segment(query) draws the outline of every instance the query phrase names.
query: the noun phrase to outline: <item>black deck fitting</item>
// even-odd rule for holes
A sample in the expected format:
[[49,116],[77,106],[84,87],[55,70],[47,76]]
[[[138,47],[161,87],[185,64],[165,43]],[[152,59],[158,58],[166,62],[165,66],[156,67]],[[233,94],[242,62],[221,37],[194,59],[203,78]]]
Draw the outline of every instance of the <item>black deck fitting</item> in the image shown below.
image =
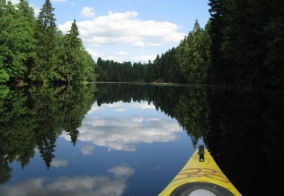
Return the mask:
[[204,162],[204,153],[205,155],[204,149],[204,145],[200,145],[199,148],[198,155],[199,153],[199,160],[200,162]]

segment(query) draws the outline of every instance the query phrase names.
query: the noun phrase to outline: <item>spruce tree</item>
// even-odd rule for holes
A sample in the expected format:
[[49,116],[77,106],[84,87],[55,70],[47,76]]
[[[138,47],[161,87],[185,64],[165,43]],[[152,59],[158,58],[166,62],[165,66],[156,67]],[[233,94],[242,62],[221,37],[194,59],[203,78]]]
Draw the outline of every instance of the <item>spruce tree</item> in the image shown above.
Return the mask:
[[35,36],[37,42],[36,47],[36,58],[35,63],[31,70],[30,77],[33,81],[40,82],[45,84],[53,80],[56,75],[55,70],[55,66],[57,62],[56,47],[56,38],[57,28],[55,22],[56,20],[53,13],[54,9],[51,4],[50,0],[46,0],[43,6],[41,9],[36,21]]
[[207,76],[208,83],[212,83],[219,84],[225,82],[224,73],[226,69],[226,66],[222,59],[221,46],[222,46],[223,38],[223,33],[222,31],[224,26],[223,9],[224,5],[223,0],[209,0],[208,6],[209,4],[210,8],[209,11],[210,17],[209,22],[210,24],[209,33],[211,41],[210,52],[211,59],[211,63],[208,69],[208,78]]

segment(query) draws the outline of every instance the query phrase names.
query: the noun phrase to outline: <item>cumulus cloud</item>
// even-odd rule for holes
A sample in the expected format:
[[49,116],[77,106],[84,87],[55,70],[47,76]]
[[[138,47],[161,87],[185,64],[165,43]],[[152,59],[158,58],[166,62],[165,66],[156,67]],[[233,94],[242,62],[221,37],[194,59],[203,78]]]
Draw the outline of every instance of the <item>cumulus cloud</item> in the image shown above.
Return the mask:
[[89,145],[87,146],[83,146],[81,147],[81,151],[83,155],[92,155],[93,154],[94,146],[93,145]]
[[144,118],[145,117],[137,116],[133,116],[132,119],[134,122],[143,122]]
[[122,52],[117,52],[116,55],[122,56],[127,55],[127,52],[124,52],[120,51]]
[[[81,12],[81,16],[92,17],[88,19],[77,20],[77,25],[79,29],[80,36],[86,49],[92,56],[95,60],[100,57],[105,60],[113,60],[117,62],[123,62],[127,61],[147,63],[149,60],[153,61],[158,54],[167,50],[178,44],[186,35],[184,32],[180,32],[180,27],[173,23],[165,21],[143,20],[138,17],[138,12],[134,11],[130,11],[121,13],[116,13],[109,11],[108,14],[96,17],[94,13],[94,9],[90,7],[84,7]],[[73,21],[67,21],[57,26],[63,33],[67,33],[70,29],[71,25]],[[118,52],[122,50],[128,51],[126,55],[121,56]]]
[[[177,134],[182,131],[179,125],[174,121],[169,121],[168,119],[158,118],[146,118],[140,117],[136,116],[132,119],[107,118],[95,117],[90,116],[84,119],[82,126],[78,129],[80,132],[80,136],[79,140],[85,142],[90,142],[95,145],[107,147],[109,151],[112,150],[136,151],[136,144],[142,143],[146,143],[163,142],[173,141],[177,139]],[[63,137],[67,140],[71,139],[65,132],[60,136]]]
[[114,174],[117,177],[127,177],[131,176],[134,172],[135,171],[131,168],[127,166],[123,165],[121,166],[117,166],[112,168],[108,170],[107,171]]
[[140,55],[142,56],[137,56],[133,57],[134,62],[135,61],[142,62],[148,62],[149,60],[153,61],[156,57],[156,55]]
[[84,17],[94,17],[95,16],[94,11],[95,10],[91,7],[84,7],[81,12],[81,15]]
[[149,102],[132,102],[131,105],[133,107],[143,109],[155,109],[155,106],[152,104],[147,103]]
[[117,108],[116,111],[120,112],[124,112],[128,110],[125,108]]
[[125,108],[124,107],[125,104],[121,101],[118,102],[116,102],[112,104],[103,104],[102,106],[98,106],[96,101],[93,105],[92,104],[90,111],[89,109],[88,114],[92,113],[92,112],[111,109],[118,111],[124,111],[127,109]]
[[64,167],[68,165],[68,162],[65,160],[57,160],[59,159],[55,160],[57,159],[53,160],[52,159],[51,166],[56,167]]
[[79,195],[90,196],[96,195],[107,196],[118,196],[123,195],[126,189],[126,177],[128,177],[134,173],[134,170],[126,166],[118,166],[108,170],[108,172],[115,174],[115,178],[113,178],[102,176],[97,176],[93,177],[89,176],[79,176],[71,178],[67,177],[61,177],[51,182],[50,179],[38,178],[31,179],[23,182],[11,185],[2,186],[0,189],[0,195],[19,195],[23,196],[38,195],[44,196],[53,195],[62,195],[75,196]]
[[142,41],[136,41],[138,42],[134,42],[133,45],[135,47],[144,47],[145,45],[146,44]]
[[[80,32],[81,37],[86,44],[102,45],[113,44],[121,44],[121,43],[133,45],[140,46],[144,43],[153,46],[163,45],[180,41],[184,37],[184,33],[178,32],[179,27],[173,23],[167,22],[160,22],[152,20],[138,20],[138,13],[136,12],[115,13],[109,12],[109,15],[97,17],[91,20],[86,20],[77,22]],[[70,21],[58,26],[63,32],[67,32],[70,28],[72,21]],[[90,8],[85,8],[87,14],[89,9]]]
[[104,57],[105,55],[101,53],[96,52],[89,48],[86,48],[86,50],[94,59],[94,60],[100,57]]
[[51,2],[67,2],[67,0],[51,0]]
[[19,2],[19,0],[9,0],[14,4],[20,3]]

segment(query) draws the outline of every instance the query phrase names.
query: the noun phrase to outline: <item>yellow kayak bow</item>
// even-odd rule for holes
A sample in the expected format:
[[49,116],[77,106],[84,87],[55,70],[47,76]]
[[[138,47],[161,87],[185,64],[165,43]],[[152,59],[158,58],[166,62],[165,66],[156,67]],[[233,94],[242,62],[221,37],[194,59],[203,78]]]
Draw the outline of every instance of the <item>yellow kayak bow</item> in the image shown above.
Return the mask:
[[175,177],[170,183],[158,196],[241,196],[240,192],[238,191],[225,175],[218,166],[213,158],[206,148],[202,144],[195,151],[191,157],[179,173]]

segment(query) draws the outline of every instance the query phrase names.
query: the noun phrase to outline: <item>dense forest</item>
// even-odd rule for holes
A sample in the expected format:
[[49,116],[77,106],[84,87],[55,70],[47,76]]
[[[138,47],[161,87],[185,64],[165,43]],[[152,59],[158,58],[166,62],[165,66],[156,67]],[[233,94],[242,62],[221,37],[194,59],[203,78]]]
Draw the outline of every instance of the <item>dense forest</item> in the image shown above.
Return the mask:
[[17,4],[13,5],[10,1],[0,0],[0,83],[40,83],[44,84],[53,83],[71,83],[100,81],[105,82],[161,82],[191,84],[206,84],[245,88],[259,88],[284,89],[284,61],[282,57],[284,53],[284,1],[276,0],[267,1],[261,0],[254,0],[250,1],[242,0],[208,0],[210,17],[204,28],[200,27],[197,19],[193,28],[178,45],[161,54],[157,54],[156,58],[148,63],[116,62],[99,58],[96,63],[82,45],[82,41],[79,37],[79,32],[75,18],[72,24],[70,31],[65,35],[56,27],[51,0],[46,0],[37,17],[34,16],[34,12],[26,0],[22,0]]
[[35,17],[33,8],[29,6],[28,1],[22,0],[17,4],[13,4],[9,1],[1,0],[0,5],[0,83],[14,83],[18,84],[29,83],[43,84],[58,83],[71,83],[92,82],[96,80],[95,67],[95,63],[88,52],[83,48],[82,41],[79,37],[79,32],[75,18],[72,24],[70,31],[65,35],[56,27],[56,19],[53,13],[54,9],[51,4],[50,0],[46,0],[37,17]]
[[99,76],[98,81],[106,81],[125,82],[129,81],[134,82],[163,82],[180,83],[203,84],[206,82],[207,70],[210,63],[210,39],[207,28],[204,29],[200,27],[198,20],[196,20],[193,30],[181,41],[178,47],[170,49],[161,55],[157,55],[153,62],[149,61],[146,63],[136,63],[126,62],[120,63],[109,60],[102,60],[100,57],[97,62],[97,69]]
[[277,0],[266,1],[262,0],[258,1],[254,0],[250,1],[244,0],[209,0],[209,12],[211,16],[205,28],[201,28],[197,19],[192,31],[183,39],[177,47],[171,49],[160,55],[157,55],[154,61],[143,64],[127,62],[119,63],[108,60],[104,61],[100,57],[97,62],[99,76],[98,81],[118,81],[122,82],[126,81],[151,82],[163,82],[193,84],[210,84],[242,88],[259,88],[280,89],[284,89],[284,62],[283,58],[284,50],[284,5],[283,1]]

